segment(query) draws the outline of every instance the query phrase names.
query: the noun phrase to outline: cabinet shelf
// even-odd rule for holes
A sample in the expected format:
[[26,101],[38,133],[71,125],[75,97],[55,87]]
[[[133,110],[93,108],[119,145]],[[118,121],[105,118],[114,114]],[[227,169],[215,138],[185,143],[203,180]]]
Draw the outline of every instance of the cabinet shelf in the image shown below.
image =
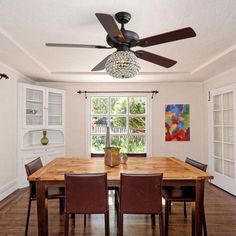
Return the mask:
[[48,141],[49,139],[48,145],[42,145],[41,142],[42,134],[42,130],[30,130],[26,132],[25,132],[23,136],[23,138],[22,149],[27,148],[27,149],[33,147],[31,148],[40,147],[45,147],[53,145],[63,145],[64,143],[64,133],[60,130],[47,130],[47,135]]
[[32,103],[36,103],[40,104],[44,103],[40,100],[26,100],[26,104],[27,102]]
[[64,147],[64,144],[50,144],[46,145],[33,145],[25,146],[22,148],[20,149],[24,151],[27,150],[34,150],[34,149],[38,150],[50,148],[63,147]]
[[61,102],[48,102],[48,104],[57,105],[61,105]]

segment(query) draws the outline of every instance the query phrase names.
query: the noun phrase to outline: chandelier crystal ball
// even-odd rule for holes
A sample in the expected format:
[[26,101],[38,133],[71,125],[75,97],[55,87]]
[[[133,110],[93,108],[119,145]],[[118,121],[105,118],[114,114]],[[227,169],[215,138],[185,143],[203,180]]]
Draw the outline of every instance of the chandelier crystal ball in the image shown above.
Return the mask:
[[113,77],[122,79],[131,78],[137,75],[140,69],[140,65],[139,64],[136,56],[133,52],[129,51],[116,51],[109,57],[105,65],[105,70],[106,68],[107,73]]

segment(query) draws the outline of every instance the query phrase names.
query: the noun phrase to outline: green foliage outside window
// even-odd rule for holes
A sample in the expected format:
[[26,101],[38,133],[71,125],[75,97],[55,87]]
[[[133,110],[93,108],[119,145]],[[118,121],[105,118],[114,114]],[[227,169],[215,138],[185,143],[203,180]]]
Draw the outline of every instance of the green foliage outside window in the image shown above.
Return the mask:
[[[146,134],[145,136],[146,128],[146,113],[147,101],[146,97],[109,97],[94,97],[91,99],[92,131],[97,134],[99,130],[104,134],[105,129],[104,129],[107,125],[111,125],[111,146],[121,147],[121,152],[125,152],[138,153],[146,152]],[[105,136],[97,135],[93,135],[91,138],[91,152],[103,152],[103,148],[105,147]],[[101,118],[97,117],[97,115],[101,115]],[[142,135],[136,135],[134,134],[144,134]]]

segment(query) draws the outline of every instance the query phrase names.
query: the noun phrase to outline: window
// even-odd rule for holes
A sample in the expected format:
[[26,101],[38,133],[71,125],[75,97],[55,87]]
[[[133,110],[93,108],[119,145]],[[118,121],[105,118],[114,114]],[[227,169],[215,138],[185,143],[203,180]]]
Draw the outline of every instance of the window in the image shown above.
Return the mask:
[[106,130],[108,125],[110,132],[110,146],[116,147],[120,147],[120,152],[131,153],[147,153],[148,149],[148,133],[149,121],[148,113],[149,96],[145,95],[132,96],[124,95],[115,96],[110,95],[108,96],[90,96],[90,102],[89,111],[90,117],[89,121],[90,153],[104,153],[103,149],[106,144]]

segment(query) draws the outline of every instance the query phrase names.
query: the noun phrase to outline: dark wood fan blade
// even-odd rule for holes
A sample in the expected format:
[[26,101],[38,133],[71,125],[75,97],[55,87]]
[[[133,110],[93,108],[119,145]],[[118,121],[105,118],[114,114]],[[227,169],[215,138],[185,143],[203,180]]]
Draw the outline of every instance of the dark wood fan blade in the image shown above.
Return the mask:
[[72,44],[56,43],[46,43],[45,45],[49,47],[65,47],[80,48],[91,48],[106,49],[111,49],[111,47],[104,46],[100,45],[94,45],[78,44]]
[[92,69],[91,71],[99,71],[105,69],[105,66],[106,62],[111,55],[109,55],[105,58]]
[[111,38],[115,39],[120,42],[125,42],[125,39],[122,33],[118,27],[114,19],[111,15],[107,14],[99,13],[97,13],[95,14],[98,19],[108,34]]
[[138,43],[137,46],[146,47],[164,43],[175,41],[188,38],[195,37],[196,35],[195,31],[190,27],[186,27],[188,28],[184,28],[177,30],[165,33],[158,35],[145,38],[141,39]]
[[178,62],[173,60],[172,60],[165,57],[160,56],[152,53],[141,50],[139,50],[135,52],[135,55],[139,58],[150,62],[164,67],[167,68],[169,68]]

